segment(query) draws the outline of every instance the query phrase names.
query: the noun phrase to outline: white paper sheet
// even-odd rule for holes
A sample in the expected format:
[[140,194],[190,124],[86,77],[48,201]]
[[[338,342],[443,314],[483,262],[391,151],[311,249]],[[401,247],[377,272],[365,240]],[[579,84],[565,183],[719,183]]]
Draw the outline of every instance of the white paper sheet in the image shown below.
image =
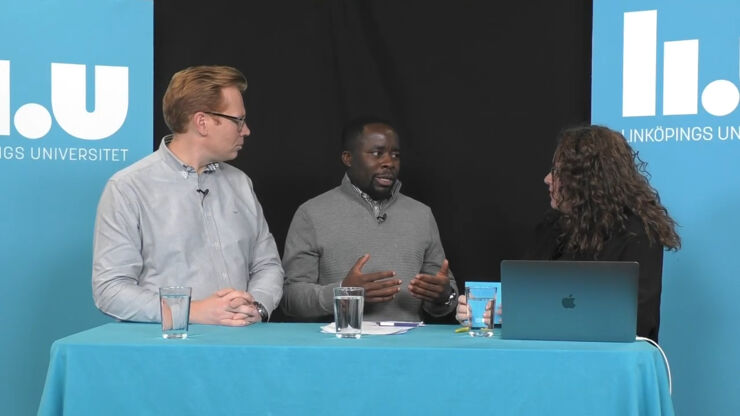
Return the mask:
[[[415,326],[382,326],[377,323],[379,322],[369,321],[363,321],[362,326],[362,335],[386,335],[401,334],[407,332],[412,329],[419,326],[423,326],[424,322],[414,322]],[[335,323],[334,322],[321,327],[321,332],[334,334],[336,332]],[[396,321],[383,321],[385,325]],[[401,324],[412,324],[405,322]]]

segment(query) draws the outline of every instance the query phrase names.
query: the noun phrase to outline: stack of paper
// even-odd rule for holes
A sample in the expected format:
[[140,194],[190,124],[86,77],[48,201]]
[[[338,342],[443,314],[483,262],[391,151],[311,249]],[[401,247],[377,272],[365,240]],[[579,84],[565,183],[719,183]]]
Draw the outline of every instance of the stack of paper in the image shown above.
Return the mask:
[[[362,335],[388,335],[404,333],[414,328],[425,325],[423,322],[390,321],[373,322],[372,321],[363,321],[362,326]],[[321,327],[321,332],[334,334],[336,331],[335,323],[334,322]]]

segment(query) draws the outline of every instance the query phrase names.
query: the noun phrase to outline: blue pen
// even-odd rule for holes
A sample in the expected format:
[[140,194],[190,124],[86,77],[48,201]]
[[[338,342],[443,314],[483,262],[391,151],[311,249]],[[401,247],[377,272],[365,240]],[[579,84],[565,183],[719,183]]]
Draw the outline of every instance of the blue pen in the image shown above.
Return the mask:
[[421,324],[417,322],[406,322],[386,321],[377,321],[379,322],[375,322],[380,326],[384,326],[403,327],[417,327]]

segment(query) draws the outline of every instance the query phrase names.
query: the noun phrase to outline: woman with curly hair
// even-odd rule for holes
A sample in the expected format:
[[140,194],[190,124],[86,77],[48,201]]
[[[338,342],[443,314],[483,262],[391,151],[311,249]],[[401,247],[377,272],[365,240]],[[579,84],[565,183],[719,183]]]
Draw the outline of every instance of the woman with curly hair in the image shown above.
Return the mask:
[[640,266],[639,282],[637,334],[657,341],[659,332],[663,250],[678,250],[681,244],[675,222],[661,203],[657,192],[649,183],[645,164],[620,133],[601,126],[587,126],[567,129],[560,133],[551,171],[543,179],[549,190],[551,210],[536,228],[536,242],[528,258],[558,260],[638,261]]
[[[663,250],[679,250],[680,238],[676,232],[676,224],[660,201],[657,191],[649,184],[645,164],[631,148],[622,134],[601,126],[586,126],[567,129],[560,133],[551,171],[543,179],[549,190],[551,209],[536,228],[535,243],[526,258],[545,260],[635,261],[639,263],[639,279],[637,335],[650,338],[658,342]],[[456,318],[465,324],[469,316],[465,296],[459,296]],[[490,309],[486,314],[486,319],[490,319]]]

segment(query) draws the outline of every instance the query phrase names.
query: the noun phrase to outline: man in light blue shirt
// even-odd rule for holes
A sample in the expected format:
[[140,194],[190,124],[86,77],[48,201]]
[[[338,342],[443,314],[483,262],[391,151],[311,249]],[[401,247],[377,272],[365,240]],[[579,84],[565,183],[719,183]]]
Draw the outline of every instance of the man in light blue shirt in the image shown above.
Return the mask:
[[95,304],[104,313],[122,320],[156,322],[160,320],[158,289],[165,286],[192,286],[190,323],[241,326],[266,320],[278,304],[282,295],[283,271],[276,246],[249,178],[240,170],[223,162],[236,157],[250,131],[245,122],[245,109],[242,95],[247,86],[245,77],[235,68],[218,66],[190,67],[175,74],[171,80],[163,100],[164,119],[173,134],[165,137],[157,151],[115,174],[108,182],[100,199],[95,226],[92,285]]

